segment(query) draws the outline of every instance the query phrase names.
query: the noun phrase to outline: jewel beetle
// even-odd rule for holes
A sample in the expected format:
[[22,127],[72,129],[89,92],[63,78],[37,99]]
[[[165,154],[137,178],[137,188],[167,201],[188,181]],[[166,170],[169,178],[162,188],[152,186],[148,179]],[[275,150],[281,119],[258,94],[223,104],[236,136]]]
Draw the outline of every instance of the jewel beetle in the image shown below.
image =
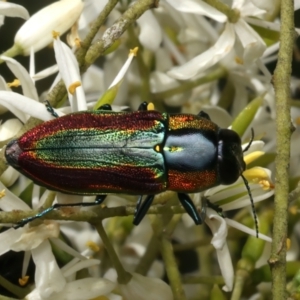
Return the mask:
[[[116,193],[139,195],[133,222],[136,226],[143,219],[156,194],[169,190],[176,192],[181,203],[196,224],[201,224],[203,220],[187,193],[196,193],[221,184],[229,185],[235,182],[240,176],[243,178],[253,206],[251,193],[247,182],[241,173],[246,169],[240,137],[233,130],[219,128],[210,118],[207,114],[201,111],[198,115],[188,114],[169,114],[147,109],[147,103],[142,103],[138,111],[130,112],[113,112],[109,105],[102,106],[99,110],[78,112],[63,116],[39,125],[25,133],[19,138],[8,143],[5,152],[7,163],[38,184],[49,189],[69,194],[84,195],[97,195],[95,203],[57,204],[30,218],[22,220],[17,227],[22,226],[34,219],[41,217],[53,209],[63,206],[86,206],[99,204],[103,202],[107,194]],[[147,195],[143,202],[142,195]]]

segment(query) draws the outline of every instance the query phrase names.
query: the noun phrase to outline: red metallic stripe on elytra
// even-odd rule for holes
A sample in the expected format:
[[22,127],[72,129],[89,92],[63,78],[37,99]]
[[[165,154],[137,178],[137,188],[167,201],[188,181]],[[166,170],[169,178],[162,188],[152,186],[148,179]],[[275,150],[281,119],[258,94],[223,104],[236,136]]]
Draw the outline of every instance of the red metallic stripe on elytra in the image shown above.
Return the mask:
[[[164,173],[155,172],[154,168],[140,168],[129,166],[116,167],[90,168],[61,168],[44,162],[36,158],[32,152],[23,152],[19,159],[19,163],[22,173],[37,183],[45,187],[50,189],[72,194],[94,195],[106,193],[146,194],[155,194],[166,190],[166,177]],[[156,174],[162,174],[159,176]]]
[[196,116],[198,115],[184,114],[173,114],[175,115],[170,114],[169,116],[169,120],[168,125],[169,130],[190,129],[196,129],[208,131],[216,131],[219,127],[214,123],[209,120],[202,117]]
[[85,111],[64,116],[41,124],[25,133],[19,140],[19,144],[22,150],[30,149],[34,149],[35,143],[44,138],[53,135],[60,131],[73,129],[82,130],[96,128],[103,131],[109,130],[113,131],[124,130],[146,130],[154,126],[160,121],[165,121],[165,116],[156,111],[119,112],[103,111]]
[[218,179],[217,173],[215,170],[196,172],[181,172],[174,170],[170,169],[168,172],[168,184],[167,189],[178,192],[191,193],[199,192],[215,186],[219,184]]

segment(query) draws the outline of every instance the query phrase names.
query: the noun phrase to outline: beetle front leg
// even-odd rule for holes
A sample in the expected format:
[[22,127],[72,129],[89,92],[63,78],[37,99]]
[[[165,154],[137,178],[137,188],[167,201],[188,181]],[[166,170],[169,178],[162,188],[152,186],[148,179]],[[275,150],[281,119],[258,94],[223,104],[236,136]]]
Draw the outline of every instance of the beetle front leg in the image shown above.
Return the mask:
[[142,220],[143,219],[152,203],[155,196],[156,195],[148,195],[144,201],[142,203],[142,197],[144,196],[140,196],[138,200],[134,216],[133,223],[134,225],[138,225]]
[[109,104],[105,104],[101,106],[98,108],[98,110],[102,110],[111,111],[112,109],[111,105]]
[[58,209],[62,207],[74,207],[78,206],[83,207],[93,206],[101,204],[105,199],[108,196],[106,195],[97,195],[95,201],[93,202],[87,202],[75,203],[63,204],[57,203],[50,207],[37,214],[34,216],[27,218],[23,219],[19,222],[18,222],[16,226],[13,227],[16,229],[24,226],[28,223],[34,220],[41,218],[50,212],[56,209]]
[[57,118],[59,117],[57,113],[55,112],[54,108],[53,108],[48,100],[45,100],[45,105],[47,110],[53,117]]
[[191,199],[187,194],[183,193],[177,193],[178,197],[182,205],[185,209],[186,211],[194,221],[196,225],[199,225],[203,223],[204,219],[205,218],[201,218],[197,210],[197,209]]
[[208,120],[211,120],[209,115],[203,111],[201,111],[198,113],[198,117],[199,116]]

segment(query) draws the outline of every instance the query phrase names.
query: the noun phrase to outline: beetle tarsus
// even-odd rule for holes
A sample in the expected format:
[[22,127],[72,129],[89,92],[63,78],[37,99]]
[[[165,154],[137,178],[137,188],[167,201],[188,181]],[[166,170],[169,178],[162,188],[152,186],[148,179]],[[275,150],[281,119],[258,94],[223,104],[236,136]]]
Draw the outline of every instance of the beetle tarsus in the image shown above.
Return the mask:
[[178,193],[178,197],[182,205],[185,209],[186,211],[194,221],[196,225],[200,225],[204,222],[203,221],[198,212],[197,209],[191,199],[187,194],[183,193]]
[[139,197],[136,208],[134,216],[133,223],[134,225],[138,225],[142,220],[143,219],[152,203],[155,196],[156,195],[148,195],[144,201],[142,203],[142,196]]
[[208,200],[206,201],[207,203],[207,207],[211,208],[217,212],[220,216],[224,218],[226,216],[224,216],[222,208],[221,208],[217,205],[212,203]]
[[203,111],[200,111],[198,114],[198,116],[204,118],[208,120],[211,120],[209,115]]
[[107,195],[97,195],[95,199],[95,200],[94,204],[97,205],[102,204],[102,202],[106,199]]
[[101,106],[98,108],[98,110],[102,110],[111,111],[112,109],[111,105],[109,104],[105,104]]
[[73,203],[65,204],[57,203],[50,207],[37,214],[34,216],[23,219],[19,222],[17,224],[14,228],[17,229],[24,226],[30,222],[43,217],[50,212],[54,210],[58,209],[62,207],[74,207],[78,206],[83,207],[93,206],[101,204],[105,199],[108,196],[106,195],[97,195],[95,201],[93,202],[87,202]]
[[138,108],[138,111],[147,111],[148,109],[148,102],[144,101],[146,102],[141,103]]
[[57,113],[55,112],[54,108],[53,108],[48,100],[45,100],[45,105],[47,110],[53,117],[57,118],[59,117]]

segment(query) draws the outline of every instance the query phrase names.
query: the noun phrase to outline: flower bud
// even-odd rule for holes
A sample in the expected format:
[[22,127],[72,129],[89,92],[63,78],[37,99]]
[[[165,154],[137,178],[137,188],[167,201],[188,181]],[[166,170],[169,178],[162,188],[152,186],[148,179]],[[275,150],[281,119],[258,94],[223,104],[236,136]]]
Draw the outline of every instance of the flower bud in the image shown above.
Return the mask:
[[31,47],[33,48],[35,52],[46,46],[52,42],[52,31],[56,31],[62,34],[68,30],[76,21],[79,17],[83,8],[83,4],[81,0],[63,0],[54,3],[37,12],[20,28],[15,37],[15,45],[23,55],[29,55]]

